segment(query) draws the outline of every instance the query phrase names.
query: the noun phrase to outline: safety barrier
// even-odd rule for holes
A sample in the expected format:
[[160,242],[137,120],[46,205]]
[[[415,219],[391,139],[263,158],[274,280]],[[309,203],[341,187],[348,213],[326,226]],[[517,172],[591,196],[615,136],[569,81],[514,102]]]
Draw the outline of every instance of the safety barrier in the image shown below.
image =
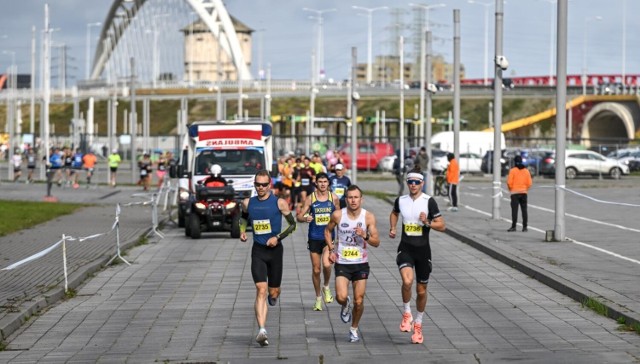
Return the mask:
[[120,222],[121,206],[126,207],[141,205],[152,205],[152,215],[151,217],[152,227],[147,236],[151,234],[155,234],[164,239],[164,235],[158,231],[158,227],[159,223],[157,206],[162,189],[158,192],[134,194],[131,197],[145,197],[147,200],[121,204],[116,204],[116,208],[114,222],[110,230],[106,232],[94,234],[82,237],[76,237],[69,235],[63,234],[61,239],[47,248],[4,268],[0,269],[0,271],[10,271],[40,258],[50,253],[60,246],[62,246],[64,282],[64,286],[65,292],[68,292],[67,250],[67,242],[76,241],[81,242],[109,235],[115,232],[116,238],[116,253],[105,265],[110,265],[115,259],[119,259],[128,265],[131,264],[121,255],[120,236]]

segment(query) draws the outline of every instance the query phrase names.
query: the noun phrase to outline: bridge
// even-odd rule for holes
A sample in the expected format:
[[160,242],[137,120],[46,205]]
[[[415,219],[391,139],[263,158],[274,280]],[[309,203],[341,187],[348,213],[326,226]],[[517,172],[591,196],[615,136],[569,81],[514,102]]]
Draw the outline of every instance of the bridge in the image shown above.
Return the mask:
[[[601,139],[634,140],[636,135],[640,130],[640,96],[636,95],[582,95],[573,98],[565,104],[565,109],[569,114],[568,136],[582,141],[587,148],[591,146],[591,139]],[[533,128],[539,123],[544,122],[554,121],[557,113],[557,108],[552,108],[542,112],[516,120],[510,121],[503,124],[501,130],[506,133],[510,133],[515,135],[534,134]],[[493,131],[493,128],[488,128],[484,131]]]

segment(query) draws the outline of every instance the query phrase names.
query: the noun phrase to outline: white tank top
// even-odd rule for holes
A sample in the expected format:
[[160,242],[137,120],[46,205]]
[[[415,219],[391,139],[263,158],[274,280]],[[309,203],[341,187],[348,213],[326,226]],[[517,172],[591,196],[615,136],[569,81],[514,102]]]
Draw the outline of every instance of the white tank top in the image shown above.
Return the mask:
[[343,208],[340,222],[337,228],[338,230],[338,242],[337,248],[338,258],[337,263],[342,264],[353,264],[368,263],[368,257],[366,249],[367,244],[363,237],[356,235],[354,231],[356,227],[361,227],[366,232],[366,221],[365,223],[366,209],[361,209],[360,215],[354,220],[349,218],[346,208]]

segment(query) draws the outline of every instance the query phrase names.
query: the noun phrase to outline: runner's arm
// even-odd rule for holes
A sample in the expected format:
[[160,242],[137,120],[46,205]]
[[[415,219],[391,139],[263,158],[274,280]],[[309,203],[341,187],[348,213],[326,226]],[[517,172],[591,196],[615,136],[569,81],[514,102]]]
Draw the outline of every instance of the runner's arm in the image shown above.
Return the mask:
[[379,234],[377,229],[375,216],[372,212],[367,211],[365,218],[365,222],[367,227],[367,233],[368,239],[364,239],[368,242],[367,243],[377,248],[380,244],[380,239]]

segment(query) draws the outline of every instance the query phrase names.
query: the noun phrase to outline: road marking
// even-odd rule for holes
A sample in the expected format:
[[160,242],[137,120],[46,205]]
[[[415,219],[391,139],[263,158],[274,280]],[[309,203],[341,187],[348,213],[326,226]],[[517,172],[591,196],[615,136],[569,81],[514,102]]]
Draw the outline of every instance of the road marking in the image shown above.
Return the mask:
[[[640,261],[606,250],[586,243],[581,242],[571,238],[566,237],[565,240],[578,245],[596,250],[597,251],[610,255],[614,257],[628,261],[640,265]],[[463,206],[470,210],[481,214],[487,216],[493,216],[489,213],[466,205]],[[542,233],[546,232],[542,230],[534,227],[529,226],[528,228]],[[511,220],[504,218],[500,218],[503,220],[511,223]],[[596,222],[596,221],[584,218],[583,219]],[[539,208],[543,210],[549,210],[544,208]],[[616,226],[612,224],[608,224],[606,225]],[[636,231],[638,230],[630,229]]]

